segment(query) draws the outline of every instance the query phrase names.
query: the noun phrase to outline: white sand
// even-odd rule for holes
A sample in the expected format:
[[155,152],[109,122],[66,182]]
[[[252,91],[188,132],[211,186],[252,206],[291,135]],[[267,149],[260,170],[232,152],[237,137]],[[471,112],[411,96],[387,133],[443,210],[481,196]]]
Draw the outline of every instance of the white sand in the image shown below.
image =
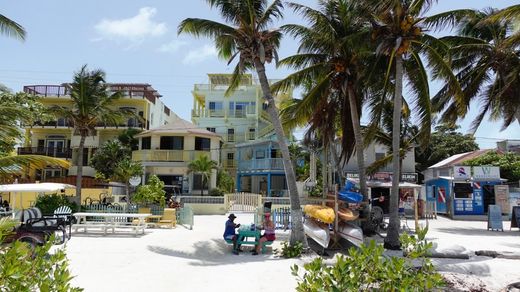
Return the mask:
[[[254,256],[247,252],[236,255],[231,254],[231,246],[225,243],[222,238],[226,216],[196,216],[193,231],[180,226],[175,229],[147,229],[145,235],[136,237],[129,235],[74,234],[66,246],[72,272],[76,276],[72,283],[89,291],[293,291],[296,285],[296,279],[291,275],[290,266],[310,261],[311,257],[300,259],[282,259],[275,256],[270,248],[267,254]],[[509,232],[509,225],[505,224],[506,233],[486,231],[486,222],[475,222],[453,221],[441,218],[437,220],[430,220],[430,230],[428,237],[438,244],[438,249],[466,250],[469,254],[475,250],[520,251],[520,233],[517,229]],[[480,280],[492,291],[496,291],[513,282],[520,281],[520,261],[471,256],[471,260],[434,260],[440,271],[453,273],[451,277],[461,277],[466,280],[473,276],[472,281],[477,286]],[[251,214],[237,214],[236,222],[248,224],[254,220]],[[288,232],[277,231],[277,240],[272,248],[278,248],[281,240],[287,239]],[[410,227],[414,223],[409,221]]]

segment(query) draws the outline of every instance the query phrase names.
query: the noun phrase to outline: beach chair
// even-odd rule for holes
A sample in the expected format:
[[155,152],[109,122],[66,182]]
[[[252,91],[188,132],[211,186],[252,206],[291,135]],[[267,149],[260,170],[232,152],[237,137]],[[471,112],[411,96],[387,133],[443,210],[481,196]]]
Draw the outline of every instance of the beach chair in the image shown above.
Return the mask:
[[176,226],[176,209],[170,208],[166,208],[165,207],[164,212],[161,218],[156,224],[159,226],[164,226],[162,225],[169,226],[172,228]]
[[72,215],[72,209],[68,206],[59,206],[54,212],[54,217],[63,219],[66,227],[68,226],[68,232],[67,239],[71,239],[71,227],[74,222],[74,218]]
[[[139,207],[138,209],[138,213],[141,214],[151,214],[151,208],[149,207]],[[132,221],[132,225],[136,225],[139,224],[139,220],[137,219],[133,219]]]

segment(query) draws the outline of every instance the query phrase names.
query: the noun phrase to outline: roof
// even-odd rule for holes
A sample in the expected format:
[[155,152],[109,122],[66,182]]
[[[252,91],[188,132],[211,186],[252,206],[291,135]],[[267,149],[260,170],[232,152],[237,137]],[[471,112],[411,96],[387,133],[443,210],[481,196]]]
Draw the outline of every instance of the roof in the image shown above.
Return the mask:
[[178,118],[174,122],[155,128],[139,133],[136,137],[145,137],[150,136],[156,134],[156,135],[165,134],[192,134],[208,136],[216,137],[220,138],[220,135],[212,132],[205,129],[200,128],[193,124],[185,120]]
[[459,165],[468,160],[470,160],[480,156],[490,151],[492,151],[495,149],[481,149],[483,150],[478,150],[454,155],[443,160],[429,167],[428,169],[437,168],[447,167]]
[[53,192],[58,191],[64,189],[73,189],[76,187],[68,184],[58,183],[27,183],[25,184],[14,184],[0,185],[0,192]]

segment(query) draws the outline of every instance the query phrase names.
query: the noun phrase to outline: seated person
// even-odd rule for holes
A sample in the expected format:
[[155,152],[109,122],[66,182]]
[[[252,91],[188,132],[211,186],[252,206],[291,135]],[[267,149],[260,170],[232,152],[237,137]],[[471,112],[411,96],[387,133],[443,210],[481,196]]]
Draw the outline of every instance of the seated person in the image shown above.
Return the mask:
[[235,230],[236,228],[240,227],[240,224],[236,224],[235,225],[234,220],[236,217],[233,213],[228,216],[228,219],[225,224],[225,231],[223,235],[224,239],[227,240],[231,240],[233,243],[233,252],[234,254],[238,254],[240,246],[237,247],[237,243],[238,237]]
[[265,218],[262,229],[264,229],[264,233],[260,238],[258,243],[255,247],[255,252],[254,250],[253,255],[257,255],[261,250],[263,243],[267,241],[273,241],[276,239],[275,236],[275,226],[273,222],[270,217],[270,213],[265,213]]
[[9,204],[7,200],[4,200],[2,206],[3,207],[5,211],[9,211],[10,209]]

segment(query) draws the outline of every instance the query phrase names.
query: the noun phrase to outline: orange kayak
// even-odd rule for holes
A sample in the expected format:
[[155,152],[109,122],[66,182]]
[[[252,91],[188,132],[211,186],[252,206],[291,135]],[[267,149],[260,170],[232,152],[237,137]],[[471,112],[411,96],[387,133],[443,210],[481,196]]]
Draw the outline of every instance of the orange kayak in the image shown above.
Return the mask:
[[359,216],[359,212],[357,211],[346,208],[339,208],[338,211],[338,215],[341,220],[347,221],[351,221],[356,220]]
[[320,205],[305,205],[304,208],[304,213],[310,217],[320,220],[321,222],[328,223],[333,223],[335,219],[335,214],[333,209],[329,207]]

